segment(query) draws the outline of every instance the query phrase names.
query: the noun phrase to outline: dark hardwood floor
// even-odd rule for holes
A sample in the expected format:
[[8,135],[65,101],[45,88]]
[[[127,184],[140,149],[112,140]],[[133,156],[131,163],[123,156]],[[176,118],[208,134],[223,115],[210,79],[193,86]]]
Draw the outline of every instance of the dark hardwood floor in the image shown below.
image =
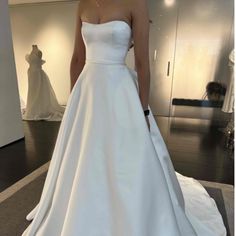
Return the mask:
[[36,169],[50,160],[54,147],[59,127],[61,122],[32,121],[23,121],[23,123],[25,138],[0,148],[0,191],[1,191],[10,186]]
[[[218,126],[212,125],[209,121],[192,119],[178,118],[156,117],[157,122],[170,154],[175,169],[180,173],[187,176],[193,177],[197,179],[225,183],[230,184],[234,184],[234,160],[225,147],[225,136],[219,131]],[[0,148],[0,192],[13,184],[50,160],[52,155],[57,136],[58,130],[60,126],[60,122],[32,121],[23,121],[24,127],[25,138]]]
[[169,118],[158,117],[157,122],[167,146],[176,171],[187,176],[193,177],[197,179],[230,184],[234,184],[234,164],[233,153],[228,150],[225,145],[226,141],[226,137],[221,130],[224,126],[222,127],[217,124],[211,123],[211,121],[205,120],[181,118]]

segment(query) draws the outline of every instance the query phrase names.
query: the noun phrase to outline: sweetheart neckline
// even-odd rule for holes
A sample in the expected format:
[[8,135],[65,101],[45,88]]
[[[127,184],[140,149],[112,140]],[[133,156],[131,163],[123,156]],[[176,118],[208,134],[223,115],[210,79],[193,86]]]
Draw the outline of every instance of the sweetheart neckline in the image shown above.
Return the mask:
[[92,23],[84,21],[81,22],[83,23],[93,25],[98,26],[111,23],[116,22],[122,22],[128,26],[131,31],[131,27],[126,21],[122,20],[114,20],[110,21],[101,23]]

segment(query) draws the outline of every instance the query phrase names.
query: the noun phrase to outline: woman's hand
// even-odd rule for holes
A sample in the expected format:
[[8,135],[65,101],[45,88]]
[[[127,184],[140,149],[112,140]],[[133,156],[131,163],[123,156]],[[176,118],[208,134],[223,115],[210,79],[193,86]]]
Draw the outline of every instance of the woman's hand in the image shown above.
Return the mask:
[[148,126],[149,132],[150,130],[150,125],[148,117],[149,116],[145,116],[146,121]]

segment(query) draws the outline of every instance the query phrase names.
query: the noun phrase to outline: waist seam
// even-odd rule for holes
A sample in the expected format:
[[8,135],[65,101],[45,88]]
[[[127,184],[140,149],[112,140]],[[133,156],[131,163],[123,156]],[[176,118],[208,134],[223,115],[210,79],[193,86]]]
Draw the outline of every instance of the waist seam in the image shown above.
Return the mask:
[[109,61],[99,61],[88,59],[86,59],[85,62],[86,63],[102,64],[109,65],[126,65],[126,63],[125,62],[121,62]]

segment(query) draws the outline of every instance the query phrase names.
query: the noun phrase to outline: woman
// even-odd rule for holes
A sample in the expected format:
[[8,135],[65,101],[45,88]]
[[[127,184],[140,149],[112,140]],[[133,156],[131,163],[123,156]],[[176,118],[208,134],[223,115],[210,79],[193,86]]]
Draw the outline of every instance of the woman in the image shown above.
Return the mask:
[[[196,235],[207,236],[226,235],[222,219],[216,207],[204,189],[198,182],[178,174],[187,198],[189,193],[194,194],[186,208],[184,198],[164,142],[148,105],[149,83],[150,79],[148,47],[149,20],[146,0],[82,0],[79,4],[74,52],[71,63],[71,93],[61,125],[39,204],[27,215],[27,220],[34,219],[22,235],[29,236],[37,235],[64,236],[191,236]],[[134,43],[135,61],[137,72],[127,67],[124,61],[133,38]]]

